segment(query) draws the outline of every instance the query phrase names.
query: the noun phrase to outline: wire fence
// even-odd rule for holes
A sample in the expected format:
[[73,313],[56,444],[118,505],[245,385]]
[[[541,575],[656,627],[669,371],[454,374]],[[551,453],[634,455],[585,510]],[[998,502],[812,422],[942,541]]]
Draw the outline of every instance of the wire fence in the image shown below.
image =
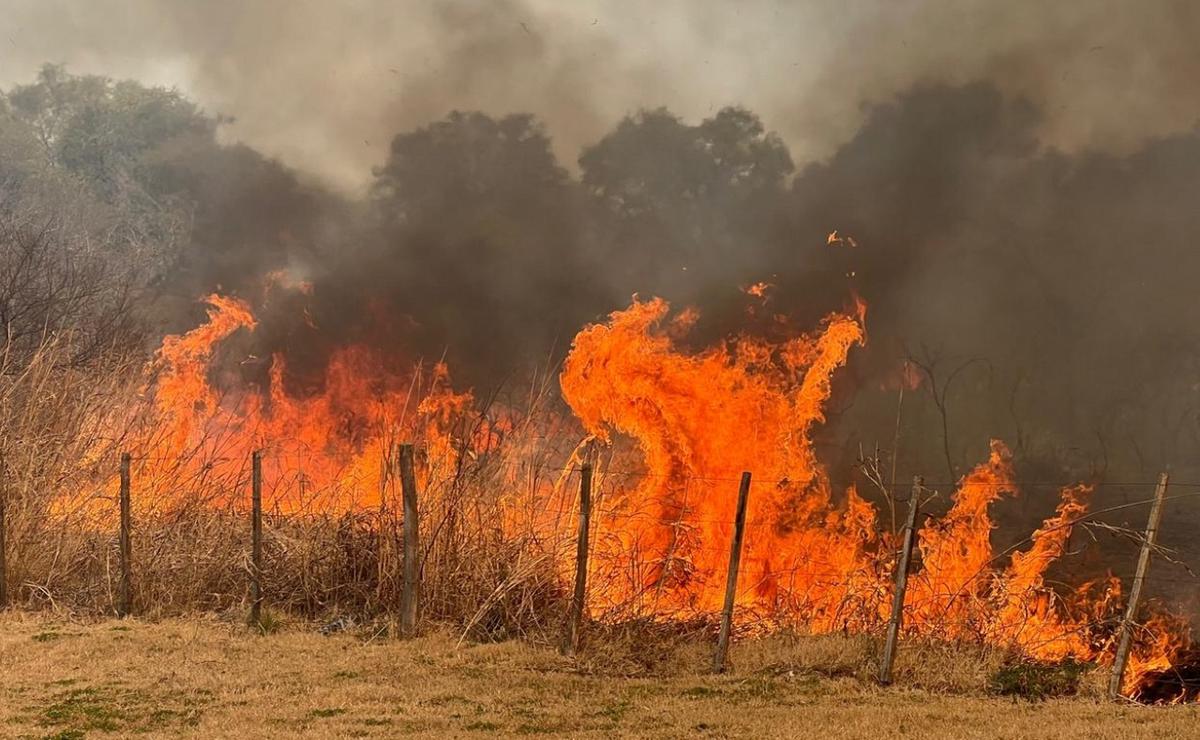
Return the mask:
[[[1159,544],[1127,519],[1161,502],[1186,503],[1200,496],[1200,483],[1170,481],[1168,490],[1156,497],[1157,482],[1099,482],[1089,485],[1097,507],[1063,521],[1050,511],[1027,532],[996,548],[992,519],[977,519],[962,527],[960,481],[870,486],[859,477],[836,479],[808,470],[755,478],[747,515],[740,523],[734,509],[740,477],[722,474],[656,473],[610,465],[595,466],[586,565],[588,613],[596,621],[637,618],[699,619],[738,612],[735,630],[747,633],[787,623],[819,631],[884,632],[894,620],[905,635],[1009,644],[1032,657],[1074,650],[1089,659],[1108,661],[1121,628],[1133,629],[1140,644],[1163,643],[1163,630],[1174,629],[1171,661],[1189,651],[1181,620],[1153,623],[1160,616],[1127,606],[1115,577],[1128,578],[1136,552],[1149,548],[1159,564],[1138,579],[1166,593],[1200,586],[1183,556]],[[9,502],[0,535],[10,556],[0,575],[10,599],[62,601],[72,585],[115,602],[123,577],[131,578],[135,607],[150,608],[157,599],[185,604],[189,599],[171,595],[169,575],[192,571],[212,603],[246,602],[248,576],[265,575],[265,599],[287,607],[389,610],[403,593],[404,548],[400,488],[391,451],[380,457],[378,470],[333,467],[269,448],[263,453],[266,562],[250,562],[248,511],[254,470],[247,455],[131,455],[133,568],[122,577],[114,553],[120,481],[112,455],[91,461],[96,475],[77,493],[42,511]],[[533,457],[444,466],[425,464],[420,481],[420,584],[431,614],[473,624],[499,618],[479,615],[518,593],[530,603],[502,608],[554,611],[570,579],[581,508],[577,491],[582,465]],[[903,531],[884,527],[881,503],[904,504],[915,494],[923,504],[906,599],[892,609]],[[1061,482],[970,480],[970,489],[1060,490]],[[452,605],[455,579],[483,578],[469,609]],[[734,531],[744,532],[740,568],[727,590]],[[1030,574],[1019,571],[1015,557],[1032,553],[1044,561]],[[852,486],[875,498],[856,512],[845,491]],[[70,579],[68,544],[90,565]],[[1039,554],[1038,546],[1061,530],[1063,542]],[[64,522],[91,533],[73,544]],[[1094,557],[1101,537],[1111,554]],[[552,613],[540,615],[543,623],[562,621]]]

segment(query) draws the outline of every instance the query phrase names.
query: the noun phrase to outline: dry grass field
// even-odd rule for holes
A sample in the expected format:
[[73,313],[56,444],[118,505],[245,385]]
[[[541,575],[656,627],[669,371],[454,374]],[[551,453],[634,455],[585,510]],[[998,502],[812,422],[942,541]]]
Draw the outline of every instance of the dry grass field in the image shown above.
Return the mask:
[[440,632],[405,642],[372,635],[368,629],[324,637],[305,625],[285,625],[269,636],[252,635],[235,623],[214,618],[147,623],[131,620],[82,623],[12,612],[0,618],[0,736],[19,738],[189,737],[217,738],[340,737],[468,737],[534,735],[566,737],[861,737],[1032,738],[1036,737],[1163,738],[1197,737],[1200,713],[1195,707],[1115,706],[1089,696],[1033,702],[991,697],[973,686],[988,670],[988,657],[910,655],[899,667],[902,684],[885,690],[865,680],[867,643],[839,638],[745,641],[734,646],[735,669],[722,677],[705,674],[703,643],[681,646],[651,669],[612,633],[574,662],[549,649],[518,642],[458,646],[456,636]]

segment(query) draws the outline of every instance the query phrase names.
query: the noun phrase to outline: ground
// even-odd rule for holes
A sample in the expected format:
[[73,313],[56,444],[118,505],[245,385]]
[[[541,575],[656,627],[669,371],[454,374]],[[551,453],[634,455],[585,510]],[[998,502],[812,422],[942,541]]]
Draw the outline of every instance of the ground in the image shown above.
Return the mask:
[[1200,734],[1200,711],[1195,707],[1136,707],[1077,697],[1036,702],[900,687],[884,689],[856,677],[832,677],[802,670],[750,669],[752,649],[742,646],[742,660],[732,672],[717,677],[697,671],[638,677],[617,677],[527,643],[462,644],[448,631],[405,641],[374,637],[367,631],[324,636],[299,624],[262,637],[237,624],[212,618],[147,622],[120,620],[80,622],[46,616],[10,612],[0,617],[0,735],[13,738],[196,737],[208,738],[459,737],[530,735],[573,737],[819,737],[825,740],[878,736],[969,738],[1087,737],[1092,738],[1183,738]]

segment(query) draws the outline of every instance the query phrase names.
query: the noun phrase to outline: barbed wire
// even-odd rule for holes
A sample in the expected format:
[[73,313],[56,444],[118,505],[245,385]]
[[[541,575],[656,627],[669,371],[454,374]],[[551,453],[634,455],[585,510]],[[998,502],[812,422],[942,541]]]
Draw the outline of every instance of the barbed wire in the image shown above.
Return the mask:
[[[1093,489],[1116,488],[1153,488],[1158,486],[1158,481],[1123,481],[1069,482],[1017,480],[1013,481],[954,481],[921,481],[924,489],[951,488],[998,488],[1002,489],[1067,488],[1082,485]],[[680,483],[698,482],[707,483],[739,483],[743,477],[681,474],[661,474],[639,469],[612,469],[600,466],[593,469],[593,475],[631,479],[654,479],[671,480]],[[879,488],[878,483],[862,479],[841,479],[809,474],[776,474],[765,480],[770,486],[796,482],[800,487],[827,486],[849,487],[869,483],[871,488]],[[184,455],[180,456],[131,456],[132,463],[161,463],[194,464],[201,468],[221,463],[243,462],[250,463],[250,457],[209,457]],[[537,473],[571,475],[581,473],[580,465],[563,465],[515,461],[490,463],[494,468],[532,470]],[[912,482],[884,483],[882,487],[894,491],[910,492],[913,486]],[[1171,480],[1168,484],[1169,488],[1200,488],[1200,482]],[[298,465],[292,473],[305,476],[305,465]],[[263,456],[263,462],[277,461],[277,457]],[[751,472],[751,481],[765,482],[760,477],[756,478]],[[314,463],[312,470],[328,468]],[[349,463],[334,468],[343,470],[349,468]]]
[[[1059,488],[1082,484],[1091,487],[1154,488],[1158,481],[1083,481],[1071,482],[1037,480],[991,481],[958,481],[922,480],[924,488],[956,488],[966,485],[975,488]],[[594,474],[611,477],[653,478],[714,483],[738,483],[741,479],[740,473],[701,475],[681,473],[657,473],[643,469],[615,469],[602,463],[593,466]],[[205,465],[243,460],[249,462],[249,454],[238,457],[223,455],[207,458],[202,450],[178,455],[130,454],[133,462],[195,463]],[[880,487],[880,483],[871,481],[864,477],[853,478],[827,477],[808,471],[798,472],[777,471],[766,479],[774,484],[782,481],[822,483],[838,486],[869,484],[873,487]],[[580,472],[579,464],[558,464],[535,460],[504,460],[487,460],[477,465],[481,468],[530,469],[547,473],[574,474]],[[317,450],[309,447],[303,450],[285,452],[268,446],[261,449],[264,461],[290,458],[307,459]],[[914,485],[911,481],[899,481],[894,483],[883,483],[882,488],[907,491]],[[1171,480],[1169,486],[1200,489],[1200,482]],[[96,458],[102,460],[116,457],[121,453],[111,452]],[[379,457],[389,458],[387,451],[381,451]]]
[[[697,514],[686,505],[687,492],[694,483],[739,483],[740,477],[700,476],[684,474],[657,474],[642,470],[615,470],[601,463],[596,469],[602,480],[607,477],[660,478],[672,480],[684,488],[684,502],[677,507],[666,504],[673,512],[633,510],[622,507],[600,508],[596,513],[599,518],[610,522],[643,520],[652,525],[681,528],[703,525],[734,528],[736,519]],[[348,486],[338,481],[306,491],[303,481],[308,474],[302,466],[285,472],[285,476],[300,481],[285,485],[281,494],[277,481],[266,507],[278,516],[293,514],[303,514],[310,509],[317,514],[328,496],[348,488],[359,488],[364,502],[351,502],[345,513],[374,506],[369,485]],[[250,457],[207,457],[199,452],[181,456],[132,455],[131,460],[141,463],[170,462],[200,467],[199,476],[211,465],[227,462],[242,462],[237,478],[224,486],[229,489],[248,487],[250,481],[245,469]],[[577,474],[582,470],[580,465],[557,465],[538,460],[491,460],[484,465],[542,473]],[[1038,529],[1042,533],[1095,520],[1100,515],[1153,504],[1154,498],[1148,498],[1090,511],[1071,520]],[[1030,488],[1042,486],[1065,487],[1066,484],[1037,481],[971,481],[965,485],[977,488]],[[727,555],[728,547],[672,542],[671,549],[684,553],[707,553],[716,556]],[[1094,488],[1153,488],[1158,482],[1120,482],[1102,481],[1090,484]],[[830,479],[809,473],[800,485],[846,485],[851,482]],[[745,524],[749,532],[781,526],[777,521],[749,519]],[[985,568],[1032,540],[1028,536],[998,553],[985,563]],[[823,573],[810,569],[791,568],[778,572],[782,574],[804,573],[813,577],[833,577],[842,571]],[[300,456],[300,452],[283,454],[268,448],[265,459],[278,461]],[[1166,495],[1162,500],[1171,501],[1200,496],[1200,490]],[[1150,580],[1162,583],[1193,583],[1195,579],[1154,576]],[[1200,483],[1170,481],[1169,488],[1200,488]],[[964,484],[961,480],[955,483],[923,482],[924,489]],[[896,484],[891,490],[912,488],[907,484]],[[787,476],[775,476],[771,480],[787,481]],[[955,582],[970,582],[981,574]],[[381,481],[386,482],[390,479],[381,473]],[[651,508],[663,508],[662,504],[652,504]]]

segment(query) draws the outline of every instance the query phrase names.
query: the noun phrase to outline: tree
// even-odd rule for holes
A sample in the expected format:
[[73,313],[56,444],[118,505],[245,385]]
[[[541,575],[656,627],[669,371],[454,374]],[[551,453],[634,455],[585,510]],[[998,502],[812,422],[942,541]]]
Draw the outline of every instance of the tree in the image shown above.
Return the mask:
[[13,115],[28,126],[44,149],[48,158],[57,165],[80,176],[105,200],[134,197],[130,192],[147,188],[140,166],[147,153],[178,137],[199,136],[214,143],[217,121],[206,116],[192,103],[175,90],[147,87],[132,81],[115,82],[105,77],[69,75],[62,66],[45,65],[34,83],[15,87],[7,96]]
[[544,127],[530,115],[512,115],[497,119],[484,114],[456,112],[428,126],[394,137],[387,162],[377,170],[371,198],[378,225],[378,246],[364,270],[347,284],[371,286],[371,298],[385,302],[416,321],[415,345],[430,354],[446,348],[451,358],[469,358],[471,370],[491,382],[518,363],[544,356],[556,342],[561,349],[581,322],[607,306],[597,298],[597,280],[590,273],[580,192],[554,157]]
[[[189,205],[155,189],[143,169],[147,156],[168,142],[186,136],[206,137],[215,145],[215,123],[175,91],[145,87],[133,82],[116,82],[100,76],[72,76],[61,66],[45,65],[33,84],[16,86],[5,96],[7,112],[3,124],[5,150],[16,153],[7,179],[8,195],[38,202],[64,216],[70,213],[69,203],[86,208],[88,227],[108,249],[124,252],[133,249],[163,270],[173,257],[174,248],[184,240]],[[150,243],[156,248],[153,253],[145,248]]]
[[85,367],[113,352],[123,356],[137,347],[142,337],[133,304],[141,282],[137,268],[113,259],[86,234],[41,204],[30,204],[0,192],[0,357],[8,374],[19,374],[42,349],[52,343],[56,349],[56,362],[75,367]]
[[604,241],[608,259],[624,267],[620,279],[630,292],[641,291],[687,301],[714,291],[736,296],[739,285],[764,279],[768,268],[759,258],[770,222],[777,217],[787,178],[794,166],[786,147],[774,133],[768,133],[756,115],[742,108],[728,108],[692,127],[661,107],[625,118],[612,133],[584,151],[579,160],[583,184],[607,216],[609,225]]
[[[73,76],[60,66],[46,65],[33,83],[15,87],[1,98],[0,121],[0,184],[7,198],[58,222],[66,232],[84,234],[95,258],[108,261],[110,269],[136,274],[137,308],[145,328],[157,334],[187,330],[199,316],[197,298],[219,289],[261,305],[270,273],[286,266],[318,273],[350,231],[347,204],[315,183],[305,182],[285,166],[244,145],[224,145],[217,140],[217,129],[227,119],[207,115],[178,92],[95,76]],[[255,339],[263,344],[253,349],[265,356],[284,347],[292,328],[285,316]]]

